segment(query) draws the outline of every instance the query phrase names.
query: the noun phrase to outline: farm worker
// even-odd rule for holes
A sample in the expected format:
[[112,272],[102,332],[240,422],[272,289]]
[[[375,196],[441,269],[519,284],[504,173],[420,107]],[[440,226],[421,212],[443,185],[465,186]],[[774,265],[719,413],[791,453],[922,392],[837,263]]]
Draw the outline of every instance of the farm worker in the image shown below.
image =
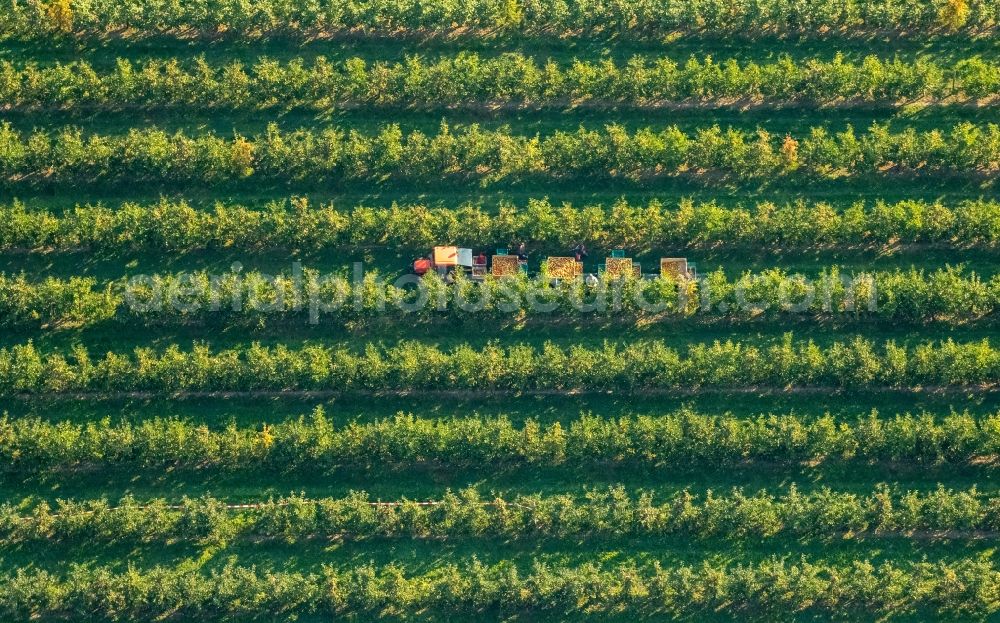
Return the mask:
[[588,273],[585,278],[585,283],[587,287],[591,288],[595,288],[598,284],[598,280],[596,276],[592,273]]
[[477,257],[476,264],[479,265],[485,265],[487,262],[487,257],[485,253],[481,252]]
[[516,254],[519,260],[523,261],[527,261],[528,257],[527,258],[526,246],[524,242],[522,242],[518,245]]
[[573,251],[576,261],[582,261],[588,257],[588,253],[586,247],[584,243],[579,243],[574,247]]

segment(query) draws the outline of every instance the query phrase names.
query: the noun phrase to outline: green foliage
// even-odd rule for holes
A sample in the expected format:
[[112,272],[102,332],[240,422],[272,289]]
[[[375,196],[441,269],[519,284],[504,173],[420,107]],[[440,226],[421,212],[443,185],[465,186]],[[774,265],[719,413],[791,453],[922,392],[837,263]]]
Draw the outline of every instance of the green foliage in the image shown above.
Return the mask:
[[624,63],[576,60],[571,64],[544,63],[518,52],[492,57],[463,52],[430,61],[416,55],[395,63],[354,58],[333,62],[319,55],[308,64],[300,58],[282,64],[264,57],[248,67],[239,62],[213,66],[203,60],[183,66],[174,60],[151,60],[139,66],[120,58],[113,69],[95,69],[87,60],[41,66],[0,61],[0,101],[15,109],[98,107],[102,109],[128,108],[281,109],[303,108],[325,110],[342,105],[434,109],[505,104],[529,106],[566,106],[572,103],[602,107],[622,103],[649,108],[686,100],[725,102],[737,100],[831,102],[844,99],[867,102],[992,96],[1000,92],[1000,65],[977,58],[946,66],[923,60],[911,63],[869,56],[860,62],[847,61],[839,54],[831,60],[780,61],[761,65],[731,59],[691,58],[682,65],[667,57],[651,58],[637,56]]
[[[275,276],[252,271],[215,275],[204,270],[111,282],[96,290],[93,278],[61,280],[50,277],[39,283],[28,282],[23,275],[11,279],[0,273],[0,326],[93,326],[112,319],[153,324],[197,322],[219,324],[249,320],[259,324],[270,320],[309,319],[312,323],[331,319],[341,322],[416,322],[449,318],[454,320],[575,317],[656,318],[723,317],[737,319],[789,316],[816,318],[838,317],[845,320],[884,319],[908,322],[940,321],[961,322],[980,320],[995,315],[1000,304],[1000,275],[984,282],[978,275],[949,267],[928,273],[916,270],[842,275],[835,266],[809,279],[777,269],[743,274],[732,280],[719,270],[698,281],[676,280],[668,276],[652,280],[600,280],[592,287],[579,281],[557,283],[520,276],[471,282],[459,277],[454,286],[432,273],[407,284],[370,275],[356,284],[309,269]],[[426,295],[422,300],[413,290],[418,280]]]
[[[662,38],[676,31],[706,32],[719,35],[784,33],[825,34],[829,29],[853,34],[887,30],[926,33],[942,28],[980,30],[994,28],[1000,20],[1000,10],[991,0],[813,0],[805,4],[786,0],[731,1],[695,0],[663,0],[655,3],[642,0],[568,0],[564,2],[530,2],[526,0],[395,0],[379,2],[368,0],[346,3],[312,3],[301,0],[261,0],[235,6],[218,0],[186,0],[182,3],[151,3],[140,0],[59,0],[48,3],[4,0],[0,3],[0,37],[41,38],[55,31],[66,31],[66,14],[77,31],[97,37],[127,27],[146,35],[167,34],[178,36],[217,35],[222,31],[236,36],[277,35],[304,37],[347,31],[370,33],[393,33],[399,30],[439,33],[460,32],[549,35],[599,35],[637,38]],[[52,10],[51,6],[65,7],[64,12]]]
[[730,614],[746,616],[746,612],[808,612],[815,615],[886,614],[902,611],[964,619],[988,617],[999,610],[1000,573],[989,561],[895,563],[861,561],[835,566],[773,559],[747,566],[705,563],[696,567],[625,564],[616,566],[588,563],[578,567],[554,566],[538,561],[529,571],[507,563],[487,567],[475,559],[462,565],[446,564],[420,575],[407,575],[397,566],[361,565],[351,569],[329,567],[307,574],[229,566],[209,574],[192,568],[154,568],[117,573],[102,567],[72,566],[64,575],[24,570],[0,580],[0,612],[13,619],[56,616],[90,618],[96,611],[109,620],[149,620],[168,616],[192,618],[257,616],[261,613],[382,616],[428,611],[471,618],[486,612],[591,616],[597,613],[656,613],[671,617]]
[[175,506],[160,498],[139,504],[131,496],[113,505],[104,499],[80,502],[60,500],[54,509],[43,503],[26,510],[10,504],[0,505],[0,542],[8,544],[37,541],[58,542],[88,541],[161,543],[183,540],[215,544],[236,539],[280,539],[291,543],[313,538],[442,538],[465,537],[499,539],[662,536],[673,535],[702,539],[720,538],[738,540],[782,537],[834,538],[858,533],[895,534],[921,531],[967,537],[1000,529],[1000,498],[980,495],[975,488],[955,492],[941,487],[932,492],[891,493],[886,485],[880,485],[873,494],[863,495],[835,491],[826,487],[802,494],[793,486],[779,496],[763,491],[747,494],[738,488],[723,496],[709,490],[703,497],[684,491],[659,502],[649,493],[630,494],[622,487],[588,491],[582,496],[529,494],[484,499],[474,487],[455,494],[448,490],[439,501],[374,501],[368,494],[356,492],[342,499],[309,499],[295,495],[255,504],[228,504],[212,497],[186,498]]
[[621,200],[610,206],[554,204],[547,199],[531,199],[523,207],[505,203],[494,213],[469,204],[438,209],[421,205],[397,205],[387,208],[359,206],[345,210],[332,205],[313,205],[303,197],[273,202],[259,210],[220,202],[207,209],[198,209],[183,201],[161,200],[154,204],[84,205],[60,212],[38,209],[17,201],[0,208],[0,248],[8,250],[74,251],[83,248],[114,256],[127,251],[182,252],[204,249],[270,250],[274,249],[307,250],[380,246],[421,252],[439,243],[488,248],[502,241],[525,240],[541,251],[563,251],[581,240],[594,247],[621,248],[642,253],[679,246],[752,246],[809,247],[834,245],[927,243],[994,246],[1000,243],[1000,203],[990,200],[968,200],[951,204],[913,200],[853,204],[841,212],[825,202],[780,204],[761,202],[752,207],[724,207],[712,202],[696,203],[685,199],[674,207],[655,200],[643,205]]
[[77,326],[96,323],[113,318],[122,304],[122,297],[112,294],[111,285],[95,292],[96,281],[92,278],[72,277],[68,279],[59,279],[51,276],[40,282],[28,282],[23,274],[12,279],[0,273],[0,326],[39,325],[54,327],[65,325]]
[[543,137],[512,134],[508,128],[485,130],[474,124],[452,132],[444,122],[438,134],[430,137],[417,130],[403,135],[397,126],[385,126],[379,133],[367,135],[335,128],[282,132],[273,124],[263,136],[227,139],[211,133],[192,137],[182,132],[170,134],[158,129],[135,129],[124,135],[85,135],[71,127],[54,134],[38,130],[27,137],[7,123],[0,125],[0,179],[9,185],[83,185],[115,181],[133,184],[220,183],[251,179],[291,182],[340,183],[387,179],[426,183],[452,179],[473,179],[488,185],[503,180],[597,177],[643,178],[681,174],[706,181],[716,178],[710,173],[755,180],[784,175],[806,178],[885,175],[889,170],[982,177],[995,175],[1000,169],[1000,126],[960,123],[946,131],[918,132],[912,128],[894,132],[876,124],[860,137],[850,127],[833,135],[818,127],[794,139],[799,143],[797,161],[791,162],[780,154],[782,141],[761,129],[754,133],[711,126],[686,134],[676,127],[647,128],[631,133],[616,124],[598,130],[559,131]]
[[941,26],[950,31],[954,32],[960,30],[968,21],[970,14],[970,8],[967,0],[949,0],[946,4],[939,9],[939,22]]
[[[368,197],[393,186],[458,196],[470,187],[508,187],[516,195],[546,183],[583,197],[586,187],[685,188],[698,183],[758,198],[770,185],[803,194],[819,185],[837,195],[870,185],[883,197],[901,179],[986,197],[964,202],[553,205],[547,199],[502,206],[312,206],[306,199],[276,201],[258,210],[223,202],[204,208],[167,198],[154,204],[84,205],[58,212],[13,203],[0,207],[0,252],[10,256],[0,280],[0,328],[40,336],[0,348],[0,400],[23,402],[29,414],[40,399],[421,395],[428,414],[348,421],[321,411],[259,427],[152,415],[148,406],[107,418],[0,417],[0,465],[7,499],[0,503],[0,620],[983,619],[1000,617],[1000,577],[988,545],[1000,535],[1000,496],[985,484],[1000,458],[1000,414],[725,415],[680,410],[647,416],[543,415],[546,403],[574,392],[678,396],[713,388],[714,403],[760,392],[815,396],[817,403],[856,391],[938,392],[973,402],[1000,383],[1000,350],[991,339],[967,342],[961,325],[991,326],[1000,304],[1000,277],[982,278],[968,267],[862,273],[852,284],[836,268],[815,267],[818,295],[802,305],[811,284],[779,268],[746,274],[710,272],[703,282],[621,279],[616,301],[596,313],[573,306],[580,293],[567,283],[541,285],[555,323],[599,318],[606,342],[580,337],[553,343],[376,340],[407,324],[512,326],[544,317],[524,303],[530,282],[522,277],[450,284],[425,276],[433,304],[397,314],[414,293],[370,276],[354,289],[321,282],[301,297],[296,273],[218,275],[218,297],[208,271],[157,275],[140,308],[128,304],[135,293],[141,300],[152,284],[20,272],[17,254],[32,253],[30,265],[43,265],[39,252],[139,259],[126,272],[147,271],[145,251],[175,270],[215,259],[217,249],[333,257],[425,250],[440,243],[488,249],[526,240],[535,252],[561,255],[578,242],[632,256],[680,255],[678,248],[773,248],[791,252],[923,244],[959,253],[1000,244],[1000,204],[988,196],[1000,174],[1000,125],[988,123],[1000,95],[1000,66],[991,45],[1000,25],[1000,4],[994,0],[0,0],[0,196],[162,190],[166,198],[319,190],[326,197],[352,186]],[[848,337],[821,345],[790,335],[777,339],[644,341],[638,328],[675,318],[730,325],[757,318],[763,325],[802,316],[832,327],[945,322],[956,339],[903,344]],[[285,476],[324,487],[345,475],[392,479],[411,469],[452,475],[497,472],[510,493],[469,488],[383,502],[354,491],[344,498],[305,498],[305,493],[242,505],[240,490],[279,490]],[[920,482],[861,489],[847,482],[644,491],[566,483],[598,471],[636,475],[748,472],[749,483],[790,472],[833,479],[857,469]],[[282,332],[268,332],[263,341],[219,351],[201,342],[178,346],[178,335],[263,329],[270,319],[303,324],[317,316],[377,338],[287,343]],[[632,126],[612,122],[615,111],[676,110],[684,118],[705,119],[705,111],[771,107],[779,117],[764,127]],[[83,472],[172,499],[51,499],[87,485],[73,482]],[[181,114],[284,120],[246,137],[208,132]],[[533,395],[523,420],[476,414],[477,396]],[[444,549],[430,543],[403,546],[434,555],[407,564],[365,564],[368,553],[392,561],[402,543],[367,543],[386,539],[472,540]],[[364,111],[396,111],[413,121],[362,131],[320,120],[360,118]],[[100,337],[162,325],[152,346],[106,352]],[[890,125],[853,126],[823,117],[830,107],[849,109],[856,125],[910,103]],[[555,112],[608,119],[568,132]],[[427,116],[491,119],[426,131]],[[488,550],[493,564],[455,560],[460,547]],[[469,414],[439,408],[436,398],[469,397]],[[911,107],[979,123],[929,122]],[[516,475],[544,479],[548,492],[535,495]],[[185,497],[185,482],[215,489],[215,496]],[[110,129],[50,126],[59,117]],[[503,126],[512,111],[548,109]],[[328,551],[327,539],[361,541]],[[932,486],[935,472],[961,483]],[[177,131],[151,126],[165,114]],[[821,559],[788,555],[806,546]],[[292,129],[305,114],[314,129]]]
[[234,470],[257,468],[327,472],[343,466],[402,466],[432,463],[447,467],[494,465],[582,466],[611,463],[657,466],[728,465],[759,461],[784,463],[837,461],[864,464],[871,462],[977,464],[1000,455],[1000,414],[977,419],[965,413],[882,416],[874,412],[859,418],[805,417],[792,414],[774,414],[750,418],[699,413],[686,409],[655,416],[613,418],[585,415],[565,426],[529,420],[519,427],[507,419],[455,418],[440,421],[400,414],[391,419],[339,425],[319,408],[309,415],[259,429],[230,426],[212,430],[202,423],[175,419],[150,418],[137,423],[102,420],[86,424],[54,423],[34,418],[0,418],[0,456],[5,464],[28,473],[84,465],[112,469],[177,467]]
[[70,391],[112,393],[126,391],[173,392],[321,390],[344,391],[359,390],[380,391],[466,388],[472,390],[547,390],[783,386],[866,387],[936,385],[953,386],[992,385],[1000,378],[1000,351],[987,341],[926,343],[907,347],[889,341],[881,348],[860,337],[821,348],[811,341],[794,341],[790,333],[779,345],[759,346],[737,342],[693,343],[682,352],[657,341],[640,341],[618,346],[561,348],[548,342],[542,347],[489,345],[478,351],[464,344],[447,350],[418,342],[402,342],[388,348],[369,344],[363,352],[312,345],[294,349],[281,345],[270,347],[255,344],[247,349],[214,351],[199,343],[186,352],[173,345],[159,352],[138,347],[132,355],[111,352],[95,360],[81,346],[68,354],[40,352],[31,342],[0,350],[0,395]]

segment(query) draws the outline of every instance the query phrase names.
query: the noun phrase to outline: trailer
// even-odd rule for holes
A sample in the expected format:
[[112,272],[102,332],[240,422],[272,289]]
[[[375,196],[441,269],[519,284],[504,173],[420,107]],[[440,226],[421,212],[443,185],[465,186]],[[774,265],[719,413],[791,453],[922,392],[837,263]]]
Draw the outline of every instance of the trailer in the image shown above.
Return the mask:
[[476,264],[472,249],[453,246],[438,246],[433,248],[432,253],[428,257],[416,259],[413,264],[413,272],[418,275],[423,275],[432,271],[436,272],[442,276],[454,271],[472,272]]
[[[484,251],[476,255],[471,248],[452,246],[435,246],[428,256],[417,259],[413,262],[413,272],[418,275],[434,272],[445,278],[452,273],[460,272],[476,281],[481,281],[488,275],[498,278],[522,274],[529,274],[527,261],[517,255],[511,254],[504,248],[498,248],[494,255],[488,257]],[[674,280],[689,280],[698,279],[695,264],[682,257],[664,257],[659,260],[659,273],[643,274],[641,264],[626,255],[624,250],[616,249],[597,268],[597,277],[604,279],[636,278],[641,279],[668,278]],[[585,274],[583,262],[572,256],[550,256],[542,263],[542,273],[553,280],[568,281],[583,279],[585,283],[590,283]]]

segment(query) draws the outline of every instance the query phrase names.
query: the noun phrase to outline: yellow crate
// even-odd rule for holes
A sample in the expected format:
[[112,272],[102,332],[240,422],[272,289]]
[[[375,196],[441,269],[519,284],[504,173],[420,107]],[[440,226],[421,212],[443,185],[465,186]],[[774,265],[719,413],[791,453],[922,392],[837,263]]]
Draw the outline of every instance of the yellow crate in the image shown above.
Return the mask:
[[661,276],[668,276],[675,279],[684,278],[689,276],[688,264],[686,258],[661,258],[660,265]]
[[513,275],[517,275],[520,271],[520,267],[518,257],[514,255],[509,255],[503,256],[497,255],[492,258],[491,274],[496,277],[500,277]]
[[632,276],[634,275],[634,266],[631,258],[607,258],[605,266],[605,276],[608,278],[614,278]]
[[582,275],[582,263],[576,261],[575,257],[549,257],[547,261],[547,272],[550,277],[563,280],[570,280]]

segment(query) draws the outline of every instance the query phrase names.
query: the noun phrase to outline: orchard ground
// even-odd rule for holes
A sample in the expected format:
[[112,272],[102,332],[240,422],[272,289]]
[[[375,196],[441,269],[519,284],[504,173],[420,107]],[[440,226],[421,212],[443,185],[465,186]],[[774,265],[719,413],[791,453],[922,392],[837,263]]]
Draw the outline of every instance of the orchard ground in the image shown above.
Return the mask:
[[[610,466],[516,467],[486,465],[458,468],[429,464],[410,469],[368,464],[329,473],[279,472],[251,465],[234,473],[176,467],[136,471],[88,466],[41,474],[0,469],[0,498],[29,512],[40,501],[135,498],[177,500],[209,494],[233,503],[254,502],[300,492],[312,497],[339,496],[361,489],[382,500],[436,500],[446,491],[475,486],[483,496],[539,493],[583,496],[586,490],[618,485],[664,497],[686,489],[698,495],[715,492],[830,488],[865,495],[884,482],[895,491],[975,488],[984,495],[1000,493],[1000,472],[995,465],[890,464],[845,465],[834,463],[815,466],[747,464],[716,468]],[[1000,565],[995,537],[845,536],[834,539],[703,540],[687,542],[676,538],[492,540],[453,538],[236,542],[204,546],[192,543],[0,544],[0,576],[31,568],[64,574],[71,564],[108,565],[120,571],[163,565],[213,571],[230,564],[279,571],[316,571],[323,565],[397,564],[408,573],[429,571],[450,563],[511,561],[523,570],[535,563],[617,565],[625,562],[699,565],[703,561],[738,565],[775,559],[846,565],[858,560],[903,563],[985,560]],[[568,424],[586,414],[614,417],[665,414],[687,405],[699,411],[748,418],[771,413],[816,418],[828,413],[846,421],[877,414],[969,412],[977,418],[1000,411],[1000,393],[971,389],[948,392],[795,391],[729,392],[725,390],[645,396],[618,392],[558,396],[513,392],[490,395],[426,394],[310,398],[297,395],[217,398],[8,398],[0,406],[12,418],[38,417],[47,422],[143,421],[156,417],[177,417],[219,431],[231,423],[254,430],[300,417],[321,405],[336,424],[372,422],[402,413],[433,419],[476,417]],[[443,348],[466,344],[593,346],[658,338],[675,347],[730,339],[756,345],[778,344],[788,332],[821,345],[862,337],[908,345],[944,340],[998,342],[996,323],[904,325],[877,321],[858,323],[772,317],[753,322],[697,321],[638,324],[622,320],[538,322],[493,326],[475,321],[414,325],[396,322],[347,327],[331,322],[277,322],[258,327],[116,323],[89,328],[15,329],[0,334],[0,348],[30,341],[47,353],[84,345],[94,354],[207,343],[214,349],[313,344],[344,347],[354,351],[411,340]],[[172,187],[120,184],[83,188],[20,187],[0,193],[4,203],[16,196],[33,207],[67,211],[77,204],[184,198],[200,209],[223,200],[262,209],[267,201],[297,195],[343,208],[413,203],[452,208],[468,202],[493,210],[502,202],[547,197],[555,203],[610,205],[622,197],[636,204],[656,197],[669,205],[686,198],[736,205],[824,200],[842,210],[857,201],[916,199],[949,201],[997,197],[992,180],[865,178],[803,184],[788,180],[701,184],[676,178],[646,183],[600,180],[506,182],[487,188],[475,182],[420,185],[367,182],[348,185],[242,183]],[[120,136],[137,127],[250,136],[263,132],[272,120],[285,130],[339,126],[368,133],[387,123],[434,134],[444,119],[456,129],[473,123],[532,135],[618,123],[630,128],[676,124],[688,131],[710,125],[767,130],[777,137],[822,125],[836,132],[851,124],[860,133],[876,121],[897,129],[946,130],[958,122],[1000,123],[1000,106],[774,106],[743,109],[702,107],[649,111],[613,107],[533,110],[423,111],[414,109],[245,112],[221,110],[4,112],[0,101],[0,119],[23,131],[77,126],[85,131]],[[39,43],[0,42],[0,59],[48,64],[81,58],[108,68],[118,59],[175,58],[185,62],[202,55],[211,62],[356,56],[389,61],[474,50],[486,55],[515,50],[544,61],[666,55],[681,63],[691,55],[771,62],[783,56],[830,59],[837,51],[856,61],[871,53],[887,59],[953,61],[976,56],[1000,62],[1000,38],[941,34],[925,37],[740,39],[683,36],[671,42],[533,38],[467,39],[354,38],[303,43],[274,39],[254,43],[163,38]],[[239,261],[247,271],[279,272],[298,260],[317,270],[342,271],[358,260],[388,276],[406,273],[414,257],[411,249],[373,248],[295,253],[275,248],[251,254],[239,251],[0,253],[0,271],[34,278],[88,276],[107,281],[141,273],[226,269]],[[732,275],[774,267],[809,275],[833,264],[849,270],[934,269],[959,264],[987,278],[1000,273],[1000,249],[908,246],[875,248],[701,248],[661,250],[666,255],[686,255],[703,273],[720,268]],[[896,619],[924,620],[938,613],[899,613]],[[781,619],[815,619],[810,613],[781,612]],[[655,265],[659,252],[638,258],[645,267]],[[413,613],[408,619],[435,620],[432,613]],[[612,250],[591,248],[601,258]]]

